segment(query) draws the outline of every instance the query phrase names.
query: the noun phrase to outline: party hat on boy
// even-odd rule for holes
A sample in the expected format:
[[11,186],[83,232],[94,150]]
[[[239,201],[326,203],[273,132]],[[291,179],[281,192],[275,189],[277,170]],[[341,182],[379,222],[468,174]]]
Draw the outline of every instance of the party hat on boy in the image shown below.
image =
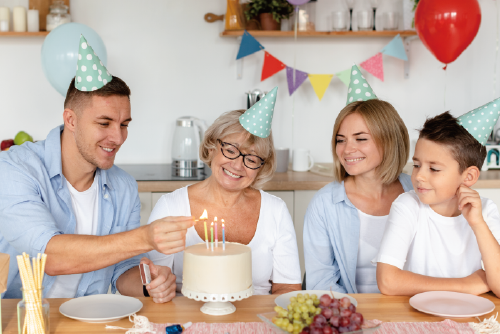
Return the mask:
[[500,115],[500,97],[463,115],[458,117],[457,120],[471,135],[483,145],[485,145]]
[[351,77],[349,86],[348,91],[347,101],[346,105],[347,105],[355,101],[366,101],[372,99],[377,99],[377,97],[363,75],[361,73],[357,65],[353,65],[351,69]]
[[103,87],[105,85],[112,80],[112,76],[107,70],[85,38],[81,34],[80,41],[78,59],[75,78],[75,87],[81,91],[93,91]]
[[278,87],[275,87],[266,95],[243,114],[239,117],[239,121],[243,128],[252,134],[262,138],[267,138],[270,134]]

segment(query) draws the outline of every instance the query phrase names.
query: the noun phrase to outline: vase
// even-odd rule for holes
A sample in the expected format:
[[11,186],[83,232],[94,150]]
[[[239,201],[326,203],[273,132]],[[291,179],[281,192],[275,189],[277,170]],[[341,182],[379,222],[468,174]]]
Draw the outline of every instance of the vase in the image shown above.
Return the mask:
[[373,30],[373,9],[370,0],[355,0],[352,15],[352,31],[366,31]]
[[263,30],[280,30],[280,23],[276,21],[271,13],[261,13],[259,16],[262,29]]
[[402,22],[401,8],[401,4],[399,0],[381,0],[379,5],[376,11],[375,25],[376,31],[389,30],[396,30],[399,28],[400,22]]
[[332,31],[345,31],[349,30],[350,26],[350,11],[348,6],[345,0],[333,0],[333,9],[331,21],[333,26],[331,27]]

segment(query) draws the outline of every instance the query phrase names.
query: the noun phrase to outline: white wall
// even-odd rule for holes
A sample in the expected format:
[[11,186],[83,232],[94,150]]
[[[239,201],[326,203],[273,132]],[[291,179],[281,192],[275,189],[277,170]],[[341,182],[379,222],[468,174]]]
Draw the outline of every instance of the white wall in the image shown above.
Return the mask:
[[[316,161],[328,162],[332,160],[330,152],[331,134],[335,117],[345,104],[347,89],[338,79],[334,78],[322,101],[318,100],[309,82],[305,82],[292,98],[288,96],[285,70],[260,83],[263,51],[244,59],[243,80],[236,80],[236,56],[239,44],[235,38],[222,38],[218,35],[223,29],[223,22],[208,24],[202,19],[206,12],[225,13],[226,0],[151,0],[147,1],[127,0],[71,0],[71,10],[74,21],[88,25],[98,32],[104,41],[108,52],[108,70],[128,82],[132,90],[132,105],[133,121],[129,129],[129,137],[117,157],[116,163],[170,163],[170,147],[175,118],[189,114],[205,119],[210,125],[222,112],[245,107],[244,92],[257,88],[268,91],[278,84],[280,90],[274,119],[273,130],[276,146],[292,147],[305,147],[310,149]],[[418,137],[415,129],[421,127],[425,118],[449,109],[457,116],[497,97],[500,90],[500,76],[497,72],[496,93],[493,88],[495,62],[498,62],[497,45],[497,1],[480,0],[483,16],[480,31],[470,47],[444,72],[442,66],[418,40],[413,42],[410,55],[410,80],[403,79],[403,61],[384,55],[385,83],[368,74],[367,78],[379,98],[389,100],[401,114],[413,138]],[[43,139],[51,129],[62,122],[63,98],[53,89],[45,78],[41,67],[40,54],[43,38],[22,38],[0,37],[0,139],[12,138],[20,129],[33,135],[35,139]],[[349,68],[353,62],[359,63],[383,48],[392,38],[313,38],[301,39],[295,44],[292,39],[258,38],[266,50],[292,67],[296,51],[296,68],[311,73],[333,73]],[[295,114],[294,129],[292,134],[292,110]]]

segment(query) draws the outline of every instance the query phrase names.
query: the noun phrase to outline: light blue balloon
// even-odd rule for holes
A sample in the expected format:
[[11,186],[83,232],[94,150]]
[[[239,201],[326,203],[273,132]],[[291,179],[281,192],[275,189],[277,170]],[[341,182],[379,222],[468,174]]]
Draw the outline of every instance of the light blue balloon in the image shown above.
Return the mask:
[[94,30],[87,26],[79,23],[72,23],[62,24],[50,32],[43,43],[41,53],[42,68],[46,77],[50,83],[61,95],[65,97],[71,81],[75,75],[78,57],[80,36],[82,33],[92,48],[105,66],[107,65],[107,54],[105,46],[101,38]]

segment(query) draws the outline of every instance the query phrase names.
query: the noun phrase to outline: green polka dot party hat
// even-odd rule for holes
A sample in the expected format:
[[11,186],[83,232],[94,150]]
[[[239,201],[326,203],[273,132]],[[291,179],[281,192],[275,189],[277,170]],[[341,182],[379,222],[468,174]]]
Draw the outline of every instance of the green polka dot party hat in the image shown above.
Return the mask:
[[457,121],[477,140],[483,145],[485,145],[500,115],[500,97],[463,115],[457,118]]
[[81,91],[93,91],[103,87],[105,85],[112,80],[112,76],[108,71],[87,41],[83,35],[81,35],[80,40],[78,59],[75,78],[75,87]]
[[355,101],[366,101],[372,99],[377,99],[377,97],[363,75],[362,75],[360,70],[357,65],[353,65],[351,71],[351,76],[348,91],[347,101],[346,105],[347,105]]
[[266,95],[247,110],[244,114],[239,117],[240,124],[249,132],[254,135],[262,138],[266,138],[270,135],[273,116],[277,93],[278,87],[275,87]]

